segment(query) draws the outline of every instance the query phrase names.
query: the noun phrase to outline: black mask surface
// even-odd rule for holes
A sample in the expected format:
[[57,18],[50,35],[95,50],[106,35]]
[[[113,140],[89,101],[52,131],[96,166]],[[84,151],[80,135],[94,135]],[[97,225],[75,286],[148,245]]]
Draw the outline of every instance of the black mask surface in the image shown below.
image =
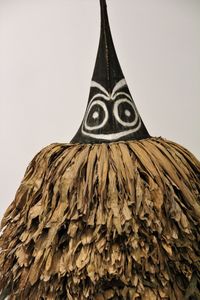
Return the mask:
[[72,140],[71,143],[98,143],[130,140],[150,138],[150,136],[146,128],[143,123],[129,90],[118,60],[113,42],[109,24],[106,4],[105,0],[100,0],[101,8],[101,32],[98,52],[91,84],[89,99],[84,118],[78,132]]

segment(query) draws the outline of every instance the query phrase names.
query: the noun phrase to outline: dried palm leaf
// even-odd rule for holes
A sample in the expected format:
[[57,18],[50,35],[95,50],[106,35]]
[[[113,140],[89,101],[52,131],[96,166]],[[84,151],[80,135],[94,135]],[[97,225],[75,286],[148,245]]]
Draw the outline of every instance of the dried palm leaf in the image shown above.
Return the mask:
[[32,161],[27,170],[13,202],[7,210],[2,221],[3,232],[0,238],[1,257],[0,262],[0,289],[9,286],[10,299],[157,299],[187,299],[194,294],[200,295],[199,289],[200,279],[200,252],[199,248],[200,232],[200,163],[191,153],[179,145],[160,138],[150,138],[145,140],[92,145],[54,144],[42,150]]

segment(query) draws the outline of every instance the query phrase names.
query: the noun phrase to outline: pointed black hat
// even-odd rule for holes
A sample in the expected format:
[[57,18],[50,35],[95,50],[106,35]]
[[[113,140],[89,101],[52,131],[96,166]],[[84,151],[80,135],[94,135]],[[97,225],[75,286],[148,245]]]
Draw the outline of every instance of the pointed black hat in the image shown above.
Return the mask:
[[101,10],[101,32],[98,52],[91,84],[89,99],[85,115],[82,123],[71,143],[99,143],[140,139],[150,138],[150,136],[146,128],[143,123],[132,98],[119,63],[113,42],[109,24],[106,2],[105,0],[100,0]]

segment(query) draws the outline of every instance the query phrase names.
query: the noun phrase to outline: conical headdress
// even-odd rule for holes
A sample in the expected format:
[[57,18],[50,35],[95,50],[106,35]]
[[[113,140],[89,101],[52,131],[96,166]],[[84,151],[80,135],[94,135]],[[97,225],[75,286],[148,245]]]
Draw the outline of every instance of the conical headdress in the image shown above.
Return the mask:
[[105,0],[100,0],[101,8],[101,32],[98,52],[91,84],[89,99],[85,115],[82,123],[76,135],[72,140],[72,143],[97,143],[128,140],[143,139],[150,137],[143,123],[138,111],[132,98],[122,71],[119,63],[113,42],[108,19],[107,8]]

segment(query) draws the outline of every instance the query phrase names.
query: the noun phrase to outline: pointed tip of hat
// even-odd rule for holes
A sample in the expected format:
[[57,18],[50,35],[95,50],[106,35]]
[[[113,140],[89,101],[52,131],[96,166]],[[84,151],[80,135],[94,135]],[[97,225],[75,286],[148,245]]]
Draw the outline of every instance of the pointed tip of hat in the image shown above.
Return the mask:
[[101,31],[98,51],[94,70],[92,80],[97,82],[101,84],[107,91],[111,93],[114,87],[124,76],[117,56],[114,45],[110,28],[107,10],[106,0],[100,0],[101,14]]

